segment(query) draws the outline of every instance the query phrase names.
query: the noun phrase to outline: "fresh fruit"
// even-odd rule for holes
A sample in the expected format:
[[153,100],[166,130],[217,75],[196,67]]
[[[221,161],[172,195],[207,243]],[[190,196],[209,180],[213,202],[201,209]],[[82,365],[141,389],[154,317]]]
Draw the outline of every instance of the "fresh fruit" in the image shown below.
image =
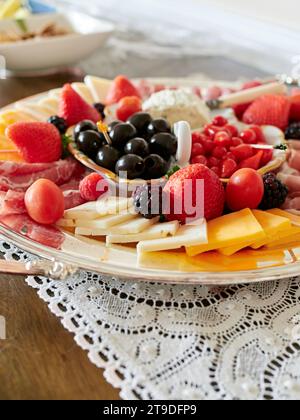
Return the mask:
[[203,146],[204,150],[206,154],[210,154],[213,150],[214,148],[214,144],[212,140],[206,137],[206,138],[201,141],[201,143]]
[[263,175],[264,190],[264,194],[263,199],[259,207],[263,210],[267,210],[276,208],[280,208],[284,203],[288,195],[288,188],[277,178],[275,174],[271,173]]
[[[186,167],[180,170],[171,176],[163,191],[169,195],[171,207],[170,210],[166,216],[168,220],[178,220],[183,223],[196,218],[204,217],[208,220],[221,216],[224,208],[225,196],[224,187],[216,174],[204,165],[198,164]],[[200,186],[199,181],[203,181],[202,188],[205,190],[199,191]],[[203,205],[203,213],[201,208]]]
[[202,155],[198,155],[198,156],[193,157],[191,163],[194,164],[202,164],[206,166],[208,166],[208,161],[206,157]]
[[133,194],[134,206],[136,213],[141,215],[147,219],[152,219],[159,216],[163,215],[163,192],[164,184],[153,185],[145,184],[137,188]]
[[228,124],[228,120],[225,117],[221,116],[217,116],[213,119],[212,124],[219,127],[223,127],[227,125]]
[[67,124],[65,120],[66,119],[56,116],[51,116],[48,120],[49,123],[55,126],[62,135],[66,133],[68,126],[67,128]]
[[295,139],[296,140],[300,140],[300,122],[296,123],[293,123],[289,125],[285,131],[285,138],[289,140]]
[[115,127],[120,124],[123,124],[123,122],[119,120],[115,120],[109,124],[108,125],[108,131],[111,132],[114,128]]
[[141,177],[143,174],[145,169],[145,165],[144,160],[140,157],[136,155],[130,154],[129,154],[122,157],[117,161],[115,169],[116,174],[123,178],[131,179],[135,179]]
[[217,133],[214,138],[214,143],[218,146],[228,148],[231,144],[231,139],[232,141],[231,135],[227,134],[229,133],[225,131],[221,131]]
[[265,125],[273,125],[283,130],[285,130],[288,125],[289,119],[289,114],[291,105],[287,97],[278,95],[264,95],[259,98],[255,101],[252,104],[247,110],[244,115],[243,118],[244,123],[248,124]]
[[168,169],[168,165],[166,161],[160,156],[156,154],[150,154],[145,160],[145,179],[157,179],[162,177],[167,173]]
[[205,154],[204,153],[204,148],[202,144],[200,143],[194,143],[192,146],[191,156],[192,158],[197,156]]
[[66,84],[62,89],[60,101],[59,106],[59,116],[65,119],[69,127],[74,125],[78,123],[83,120],[90,120],[96,123],[101,119],[100,115],[95,108],[90,105],[74,90],[70,84]]
[[264,150],[260,162],[260,166],[262,167],[267,165],[273,158],[273,150]]
[[95,161],[98,165],[109,170],[114,171],[116,163],[120,157],[120,152],[115,148],[108,145],[103,145],[98,151],[96,156]]
[[222,96],[222,90],[220,87],[216,86],[212,86],[208,88],[204,96],[205,101],[209,101],[217,99],[221,96]]
[[6,135],[14,144],[26,162],[33,163],[49,163],[54,162],[60,159],[62,155],[62,142],[60,134],[56,127],[49,123],[45,122],[18,122],[11,125],[6,129]]
[[162,118],[158,119],[156,119],[151,122],[150,123],[147,128],[147,134],[149,138],[150,138],[159,133],[171,133],[171,127],[167,120]]
[[118,119],[125,122],[129,118],[136,113],[141,111],[142,109],[142,102],[140,98],[136,96],[132,96],[128,97],[125,97],[120,100],[118,104],[118,106],[116,110],[116,115]]
[[228,178],[232,176],[234,172],[238,169],[238,167],[237,163],[232,159],[228,158],[224,160],[221,165],[221,177],[224,178]]
[[94,107],[98,112],[102,120],[104,120],[106,116],[105,113],[105,105],[102,103],[96,103],[95,102]]
[[248,144],[255,144],[257,140],[256,134],[254,130],[250,129],[245,129],[247,130],[242,131],[239,136],[242,139],[243,143]]
[[203,133],[211,139],[213,139],[218,132],[222,130],[223,131],[221,127],[215,126],[211,124],[209,124],[204,127]]
[[108,191],[108,186],[107,182],[100,174],[96,173],[92,173],[87,176],[80,182],[79,189],[81,197],[86,201],[95,201]]
[[257,209],[261,202],[263,198],[264,194],[264,183],[261,175],[257,173],[254,169],[240,169],[234,173],[230,179],[226,189],[226,201],[229,209],[233,211],[237,211],[248,208],[253,209]]
[[253,148],[249,145],[243,144],[240,145],[235,147],[231,147],[230,150],[233,154],[235,157],[237,162],[239,162],[249,158],[253,156],[254,154]]
[[109,135],[112,141],[112,146],[120,150],[123,150],[126,144],[130,140],[136,137],[137,133],[136,129],[133,125],[126,123],[122,123],[114,126],[110,132]]
[[89,157],[93,159],[94,159],[98,151],[103,144],[102,138],[101,137],[99,133],[94,131],[89,130],[80,133],[77,138],[77,145],[80,151],[81,151]]
[[264,151],[260,150],[253,156],[240,162],[239,167],[242,168],[250,168],[256,170],[258,170],[261,166],[261,161],[264,154]]
[[192,144],[202,143],[203,139],[204,140],[208,138],[203,134],[199,132],[193,132],[192,135]]
[[127,143],[124,150],[126,155],[127,154],[132,154],[137,155],[144,158],[149,155],[149,144],[142,138],[134,138]]
[[75,126],[74,131],[74,137],[76,142],[80,133],[87,131],[91,131],[98,132],[97,126],[96,125],[93,121],[87,120],[83,120]]
[[177,139],[172,134],[166,133],[159,133],[152,137],[149,142],[151,154],[157,154],[164,158],[165,160],[169,160],[171,156],[176,154],[177,148]]
[[233,126],[235,125],[228,124],[226,126],[225,124],[224,131],[226,131],[230,134],[232,138],[237,137],[239,136],[239,132],[237,128],[237,127]]
[[207,163],[209,168],[216,167],[218,167],[220,162],[220,160],[212,156],[210,158],[209,156]]
[[25,195],[25,205],[28,213],[31,218],[35,221],[42,224],[52,224],[56,222],[63,217],[64,211],[64,197],[62,192],[58,186],[50,180],[44,179],[39,179],[28,189]]
[[252,80],[254,81],[249,81],[244,83],[242,87],[242,90],[246,90],[261,86],[262,86],[262,82],[261,82],[257,80]]
[[127,77],[126,77],[122,75],[116,77],[111,86],[108,93],[105,101],[107,105],[112,105],[117,103],[122,99],[125,97],[129,97],[134,96],[140,98],[140,94],[138,90]]
[[245,113],[251,105],[253,103],[249,102],[251,103],[246,103],[238,104],[233,106],[233,109],[237,118],[240,120],[242,120]]
[[127,122],[131,124],[136,128],[138,136],[144,137],[147,133],[148,126],[150,125],[153,120],[150,114],[142,112],[138,112],[133,115],[129,118]]
[[216,146],[213,150],[212,152],[212,156],[218,159],[221,159],[226,155],[227,151],[225,147]]
[[238,137],[233,137],[232,140],[232,146],[235,147],[236,147],[243,144],[243,141]]
[[266,139],[263,131],[261,127],[256,125],[254,125],[250,127],[251,131],[254,131],[256,135],[256,142],[260,144],[266,144]]

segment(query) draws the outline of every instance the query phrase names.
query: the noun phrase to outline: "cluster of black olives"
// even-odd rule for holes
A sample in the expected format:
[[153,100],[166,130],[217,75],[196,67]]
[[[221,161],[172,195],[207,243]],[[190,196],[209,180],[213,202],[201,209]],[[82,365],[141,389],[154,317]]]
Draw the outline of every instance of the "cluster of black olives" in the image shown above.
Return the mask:
[[82,121],[75,127],[74,134],[75,140],[79,150],[93,160],[100,166],[114,172],[120,176],[130,179],[142,178],[143,179],[156,179],[162,177],[168,172],[170,165],[172,156],[176,155],[177,147],[177,138],[172,134],[170,124],[164,119],[154,119],[147,113],[140,112],[135,114],[125,123],[119,121],[115,121],[108,126],[108,133],[112,144],[108,144],[103,134],[98,131],[97,125],[90,121]]

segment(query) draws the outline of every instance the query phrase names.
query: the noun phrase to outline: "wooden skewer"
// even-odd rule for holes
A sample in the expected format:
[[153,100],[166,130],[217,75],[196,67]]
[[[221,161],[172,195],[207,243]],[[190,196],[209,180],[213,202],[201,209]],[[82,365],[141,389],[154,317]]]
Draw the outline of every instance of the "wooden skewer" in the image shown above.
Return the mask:
[[105,139],[110,146],[112,145],[112,141],[108,134],[108,126],[106,124],[101,121],[100,120],[97,124],[97,126],[100,132],[104,135]]
[[287,89],[284,83],[280,82],[274,82],[242,91],[237,92],[232,94],[222,96],[215,100],[207,101],[206,103],[209,108],[213,110],[218,109],[222,109],[233,106],[238,104],[251,102],[257,99],[261,96],[267,94],[277,94],[282,95],[286,93]]

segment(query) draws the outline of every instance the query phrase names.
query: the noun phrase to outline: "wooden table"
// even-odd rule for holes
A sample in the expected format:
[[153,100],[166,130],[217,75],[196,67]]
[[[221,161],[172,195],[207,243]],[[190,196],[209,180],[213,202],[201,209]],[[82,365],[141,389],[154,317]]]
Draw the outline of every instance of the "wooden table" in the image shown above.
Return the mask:
[[[102,371],[89,362],[86,352],[80,349],[75,342],[72,335],[64,329],[57,318],[48,310],[47,306],[37,295],[36,291],[26,285],[23,277],[0,275],[0,314],[6,318],[7,330],[7,340],[0,342],[0,399],[93,399],[114,400],[119,399],[118,390],[114,389],[104,380]],[[60,86],[71,78],[69,74],[58,76],[34,79],[15,79],[0,81],[0,107],[23,97]]]
[[[103,377],[103,372],[89,362],[86,353],[76,345],[71,334],[64,330],[59,321],[48,309],[46,304],[39,299],[35,291],[27,286],[22,277],[3,275],[0,279],[0,315],[6,316],[7,326],[7,341],[0,341],[0,399],[119,399],[119,392],[106,383]],[[151,59],[130,57],[129,63],[127,67],[122,58],[118,67],[115,62],[111,68],[110,72],[119,71],[134,76],[184,76],[189,74],[203,72],[215,78],[233,80],[240,76],[251,78],[255,76],[261,76],[259,72],[232,61],[216,58],[193,57],[180,59]],[[0,107],[27,96],[61,86],[68,81],[80,80],[80,77],[68,74],[28,79],[16,79],[0,80]],[[106,72],[103,76],[110,77],[115,76]]]

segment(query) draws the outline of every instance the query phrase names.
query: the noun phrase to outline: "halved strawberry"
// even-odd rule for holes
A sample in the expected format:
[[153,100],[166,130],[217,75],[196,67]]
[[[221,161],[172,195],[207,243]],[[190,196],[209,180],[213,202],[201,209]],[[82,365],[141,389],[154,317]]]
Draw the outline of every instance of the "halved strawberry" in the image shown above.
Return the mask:
[[284,96],[276,95],[266,95],[262,96],[252,103],[252,105],[248,108],[243,117],[243,122],[247,124],[264,125],[272,125],[277,127],[283,130],[288,126],[291,104],[288,98]]
[[295,122],[300,122],[300,91],[299,88],[296,92],[295,90],[294,92],[290,98],[289,97],[291,104],[291,108],[289,117],[290,121]]
[[110,89],[108,93],[105,101],[107,105],[112,105],[118,103],[122,98],[135,96],[139,98],[141,97],[140,93],[138,90],[126,76],[120,75],[114,80]]
[[62,155],[62,142],[60,133],[52,124],[44,122],[18,122],[9,126],[6,130],[6,136],[14,143],[25,162],[32,163],[49,163],[54,162],[60,159]]
[[131,97],[126,97],[120,100],[116,111],[116,115],[118,120],[125,121],[133,115],[141,111],[142,111],[142,102],[140,98],[135,96]]
[[261,167],[261,161],[264,153],[265,152],[261,150],[258,152],[253,156],[240,162],[239,166],[240,170],[242,168],[248,168],[252,169],[257,170]]
[[90,120],[96,123],[101,119],[101,117],[97,110],[86,102],[72,87],[70,84],[66,84],[62,90],[59,107],[59,116],[65,119],[69,127],[78,123],[84,120]]

